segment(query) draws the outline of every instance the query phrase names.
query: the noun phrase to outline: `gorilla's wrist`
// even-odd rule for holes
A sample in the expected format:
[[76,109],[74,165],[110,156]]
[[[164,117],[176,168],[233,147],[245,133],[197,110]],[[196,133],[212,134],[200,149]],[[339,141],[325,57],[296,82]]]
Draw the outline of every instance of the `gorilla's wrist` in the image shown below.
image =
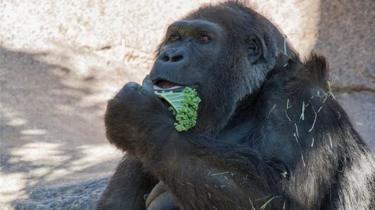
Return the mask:
[[146,129],[142,132],[142,136],[132,143],[132,147],[133,151],[130,151],[146,165],[153,164],[159,162],[168,154],[170,150],[174,150],[173,146],[170,145],[173,140],[175,135],[179,135],[173,126],[173,124],[164,124],[162,125],[158,125],[154,128]]

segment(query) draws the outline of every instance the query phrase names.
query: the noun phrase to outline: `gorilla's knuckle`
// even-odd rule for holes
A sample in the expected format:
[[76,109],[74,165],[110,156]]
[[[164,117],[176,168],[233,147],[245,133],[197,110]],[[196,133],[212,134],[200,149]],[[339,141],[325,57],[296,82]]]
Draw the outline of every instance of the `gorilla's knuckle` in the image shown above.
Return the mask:
[[124,89],[131,89],[138,90],[142,88],[140,85],[134,82],[131,82],[127,83],[124,87]]

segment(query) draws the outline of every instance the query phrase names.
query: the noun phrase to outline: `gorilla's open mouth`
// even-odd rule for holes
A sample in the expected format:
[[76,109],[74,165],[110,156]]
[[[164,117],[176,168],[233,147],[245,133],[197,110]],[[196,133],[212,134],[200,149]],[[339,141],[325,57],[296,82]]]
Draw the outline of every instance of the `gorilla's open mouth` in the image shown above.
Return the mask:
[[184,86],[182,85],[177,84],[170,81],[164,80],[160,79],[162,80],[158,80],[154,82],[154,90],[174,90],[182,88],[184,88]]

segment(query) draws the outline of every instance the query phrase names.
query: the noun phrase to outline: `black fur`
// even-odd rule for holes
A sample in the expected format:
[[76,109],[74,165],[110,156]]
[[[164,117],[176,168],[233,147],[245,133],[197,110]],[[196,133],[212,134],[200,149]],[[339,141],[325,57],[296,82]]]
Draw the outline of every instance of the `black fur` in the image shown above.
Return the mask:
[[[149,192],[161,180],[172,195],[168,201],[168,206],[156,198],[153,209],[175,209],[194,210],[215,209],[219,210],[240,209],[286,209],[301,210],[375,209],[375,162],[371,153],[351,124],[349,119],[330,91],[327,81],[328,71],[325,59],[321,56],[313,55],[303,63],[273,24],[252,10],[238,3],[230,2],[212,6],[204,7],[184,18],[182,23],[197,24],[208,23],[222,31],[221,36],[210,45],[170,43],[167,38],[159,47],[156,61],[149,78],[156,84],[161,79],[180,84],[195,84],[202,99],[197,127],[190,131],[179,133],[173,128],[173,117],[161,101],[146,89],[134,83],[127,84],[108,104],[105,121],[109,141],[128,153],[129,157],[121,163],[109,186],[99,202],[98,209],[124,209],[145,210],[145,202],[140,198]],[[181,50],[185,53],[180,63],[173,63],[173,71],[157,61],[172,47],[175,51]],[[253,38],[261,51],[261,56],[253,56],[257,51],[247,45]],[[212,57],[202,53],[211,46]],[[283,53],[287,55],[286,62],[279,62]],[[191,54],[191,46],[196,52]],[[182,65],[186,61],[190,65]]]

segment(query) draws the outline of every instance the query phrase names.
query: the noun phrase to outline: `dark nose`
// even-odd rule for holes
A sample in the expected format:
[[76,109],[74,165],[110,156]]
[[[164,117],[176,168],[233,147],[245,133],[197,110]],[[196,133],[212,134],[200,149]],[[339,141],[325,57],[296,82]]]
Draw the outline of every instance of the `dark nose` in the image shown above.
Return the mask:
[[184,54],[182,50],[174,49],[167,49],[159,55],[158,60],[164,63],[170,63],[179,62],[183,60],[184,58]]

